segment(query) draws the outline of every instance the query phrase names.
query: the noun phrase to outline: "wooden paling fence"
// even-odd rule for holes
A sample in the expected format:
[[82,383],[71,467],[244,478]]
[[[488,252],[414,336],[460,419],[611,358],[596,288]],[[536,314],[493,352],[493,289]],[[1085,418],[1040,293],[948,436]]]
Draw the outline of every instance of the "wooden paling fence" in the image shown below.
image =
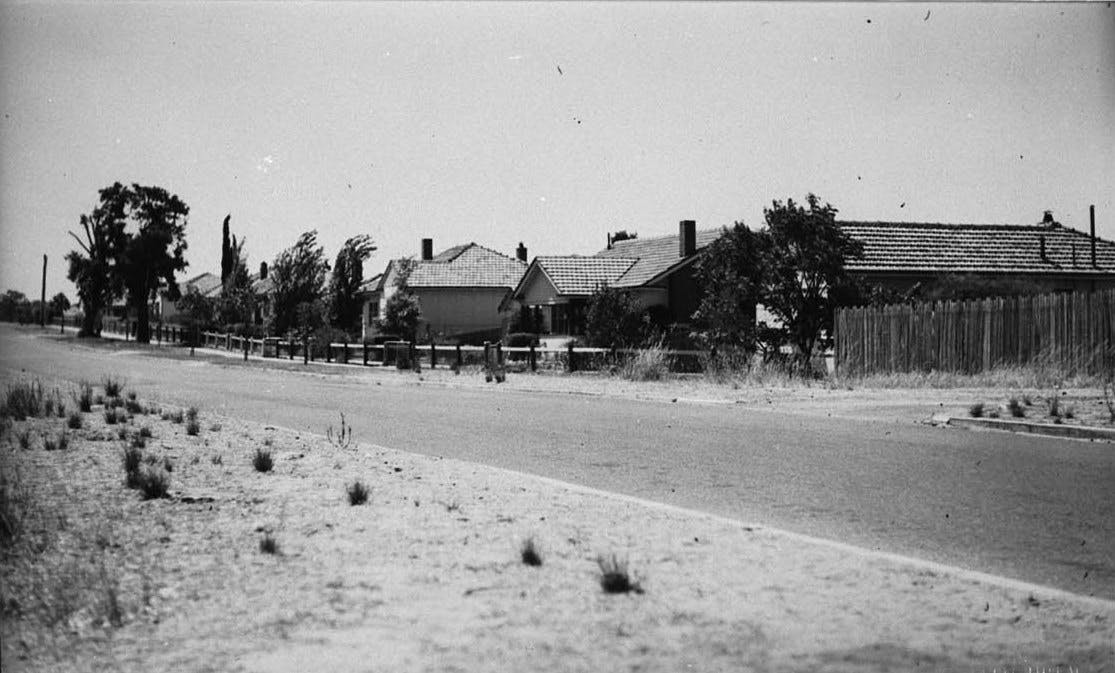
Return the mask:
[[837,309],[834,324],[836,366],[841,373],[858,374],[937,371],[973,374],[1002,366],[1035,365],[1057,368],[1069,374],[1103,374],[1115,371],[1115,350],[1112,345],[1115,334],[1115,289],[1092,292],[1062,293],[961,301],[948,301]]

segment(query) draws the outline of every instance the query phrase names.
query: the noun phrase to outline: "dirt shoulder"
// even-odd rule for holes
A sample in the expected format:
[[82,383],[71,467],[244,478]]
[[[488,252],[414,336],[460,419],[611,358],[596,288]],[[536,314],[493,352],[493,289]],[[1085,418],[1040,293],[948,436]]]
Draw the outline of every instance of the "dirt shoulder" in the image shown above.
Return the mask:
[[[822,670],[1110,670],[1115,657],[1115,604],[845,549],[763,528],[602,494],[531,476],[360,444],[340,446],[324,438],[200,413],[197,437],[169,418],[139,412],[123,424],[106,425],[103,407],[93,407],[64,450],[45,451],[41,437],[58,438],[63,419],[16,421],[0,442],[6,491],[22,509],[22,534],[4,553],[2,651],[5,670],[99,670],[292,671],[350,669],[379,671]],[[154,435],[143,450],[154,470],[168,471],[171,498],[147,500],[124,486],[123,448],[142,426]],[[598,556],[624,559],[645,593],[607,594],[600,588]],[[520,544],[533,537],[543,556],[540,568],[520,563]],[[358,479],[370,488],[368,503],[351,507],[345,489]],[[252,467],[256,450],[271,451],[275,467],[265,474]],[[279,554],[261,553],[260,540],[268,534],[278,543]]]

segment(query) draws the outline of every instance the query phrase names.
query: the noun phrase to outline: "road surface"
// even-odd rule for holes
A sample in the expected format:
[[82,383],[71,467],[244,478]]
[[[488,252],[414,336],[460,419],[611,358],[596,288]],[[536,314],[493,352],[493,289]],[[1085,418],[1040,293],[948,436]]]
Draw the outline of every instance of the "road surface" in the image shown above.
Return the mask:
[[815,414],[740,406],[710,406],[543,393],[511,393],[502,387],[455,388],[415,383],[413,376],[355,367],[278,370],[223,357],[167,357],[119,345],[114,349],[82,345],[78,340],[6,326],[0,327],[0,373],[6,381],[22,373],[47,378],[99,380],[104,373],[119,375],[143,397],[317,433],[337,424],[343,411],[359,440],[424,454],[452,457],[536,474],[858,545],[1052,586],[1086,595],[1115,598],[1115,444],[930,427],[904,420],[829,418]]

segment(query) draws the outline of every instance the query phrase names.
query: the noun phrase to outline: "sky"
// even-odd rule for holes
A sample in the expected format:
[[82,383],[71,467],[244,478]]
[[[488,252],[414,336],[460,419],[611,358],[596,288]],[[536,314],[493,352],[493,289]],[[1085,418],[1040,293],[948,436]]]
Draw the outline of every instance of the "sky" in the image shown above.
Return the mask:
[[677,233],[678,220],[695,219],[699,228],[762,224],[764,206],[813,193],[838,208],[840,219],[966,223],[1034,224],[1048,208],[1063,225],[1088,230],[1088,205],[1095,204],[1098,235],[1115,240],[1115,11],[1110,3],[1067,4],[857,3],[288,3],[190,2],[112,3],[2,2],[0,20],[0,287],[39,297],[43,254],[48,256],[47,294],[77,295],[64,267],[81,216],[96,207],[99,190],[117,181],[162,186],[189,204],[186,277],[219,270],[222,219],[230,213],[232,233],[244,239],[250,269],[272,259],[305,231],[315,228],[330,260],[349,236],[368,233],[379,247],[365,269],[380,271],[391,258],[420,253],[420,238],[433,238],[436,250],[471,241],[511,255],[521,240],[533,255],[590,254],[605,246],[607,232],[625,229],[645,237]]

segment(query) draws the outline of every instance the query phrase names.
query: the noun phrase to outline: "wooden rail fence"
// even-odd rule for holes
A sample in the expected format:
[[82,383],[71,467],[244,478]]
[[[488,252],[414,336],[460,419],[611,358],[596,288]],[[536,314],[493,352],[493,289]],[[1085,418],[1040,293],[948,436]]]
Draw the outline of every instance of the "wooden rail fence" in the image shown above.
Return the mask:
[[1037,365],[1058,368],[1067,373],[1099,375],[1115,371],[1115,350],[1112,345],[1115,332],[1115,289],[1092,292],[1062,293],[962,301],[948,301],[837,309],[834,324],[836,366],[841,373],[858,374],[935,371],[972,374],[1010,365]]

